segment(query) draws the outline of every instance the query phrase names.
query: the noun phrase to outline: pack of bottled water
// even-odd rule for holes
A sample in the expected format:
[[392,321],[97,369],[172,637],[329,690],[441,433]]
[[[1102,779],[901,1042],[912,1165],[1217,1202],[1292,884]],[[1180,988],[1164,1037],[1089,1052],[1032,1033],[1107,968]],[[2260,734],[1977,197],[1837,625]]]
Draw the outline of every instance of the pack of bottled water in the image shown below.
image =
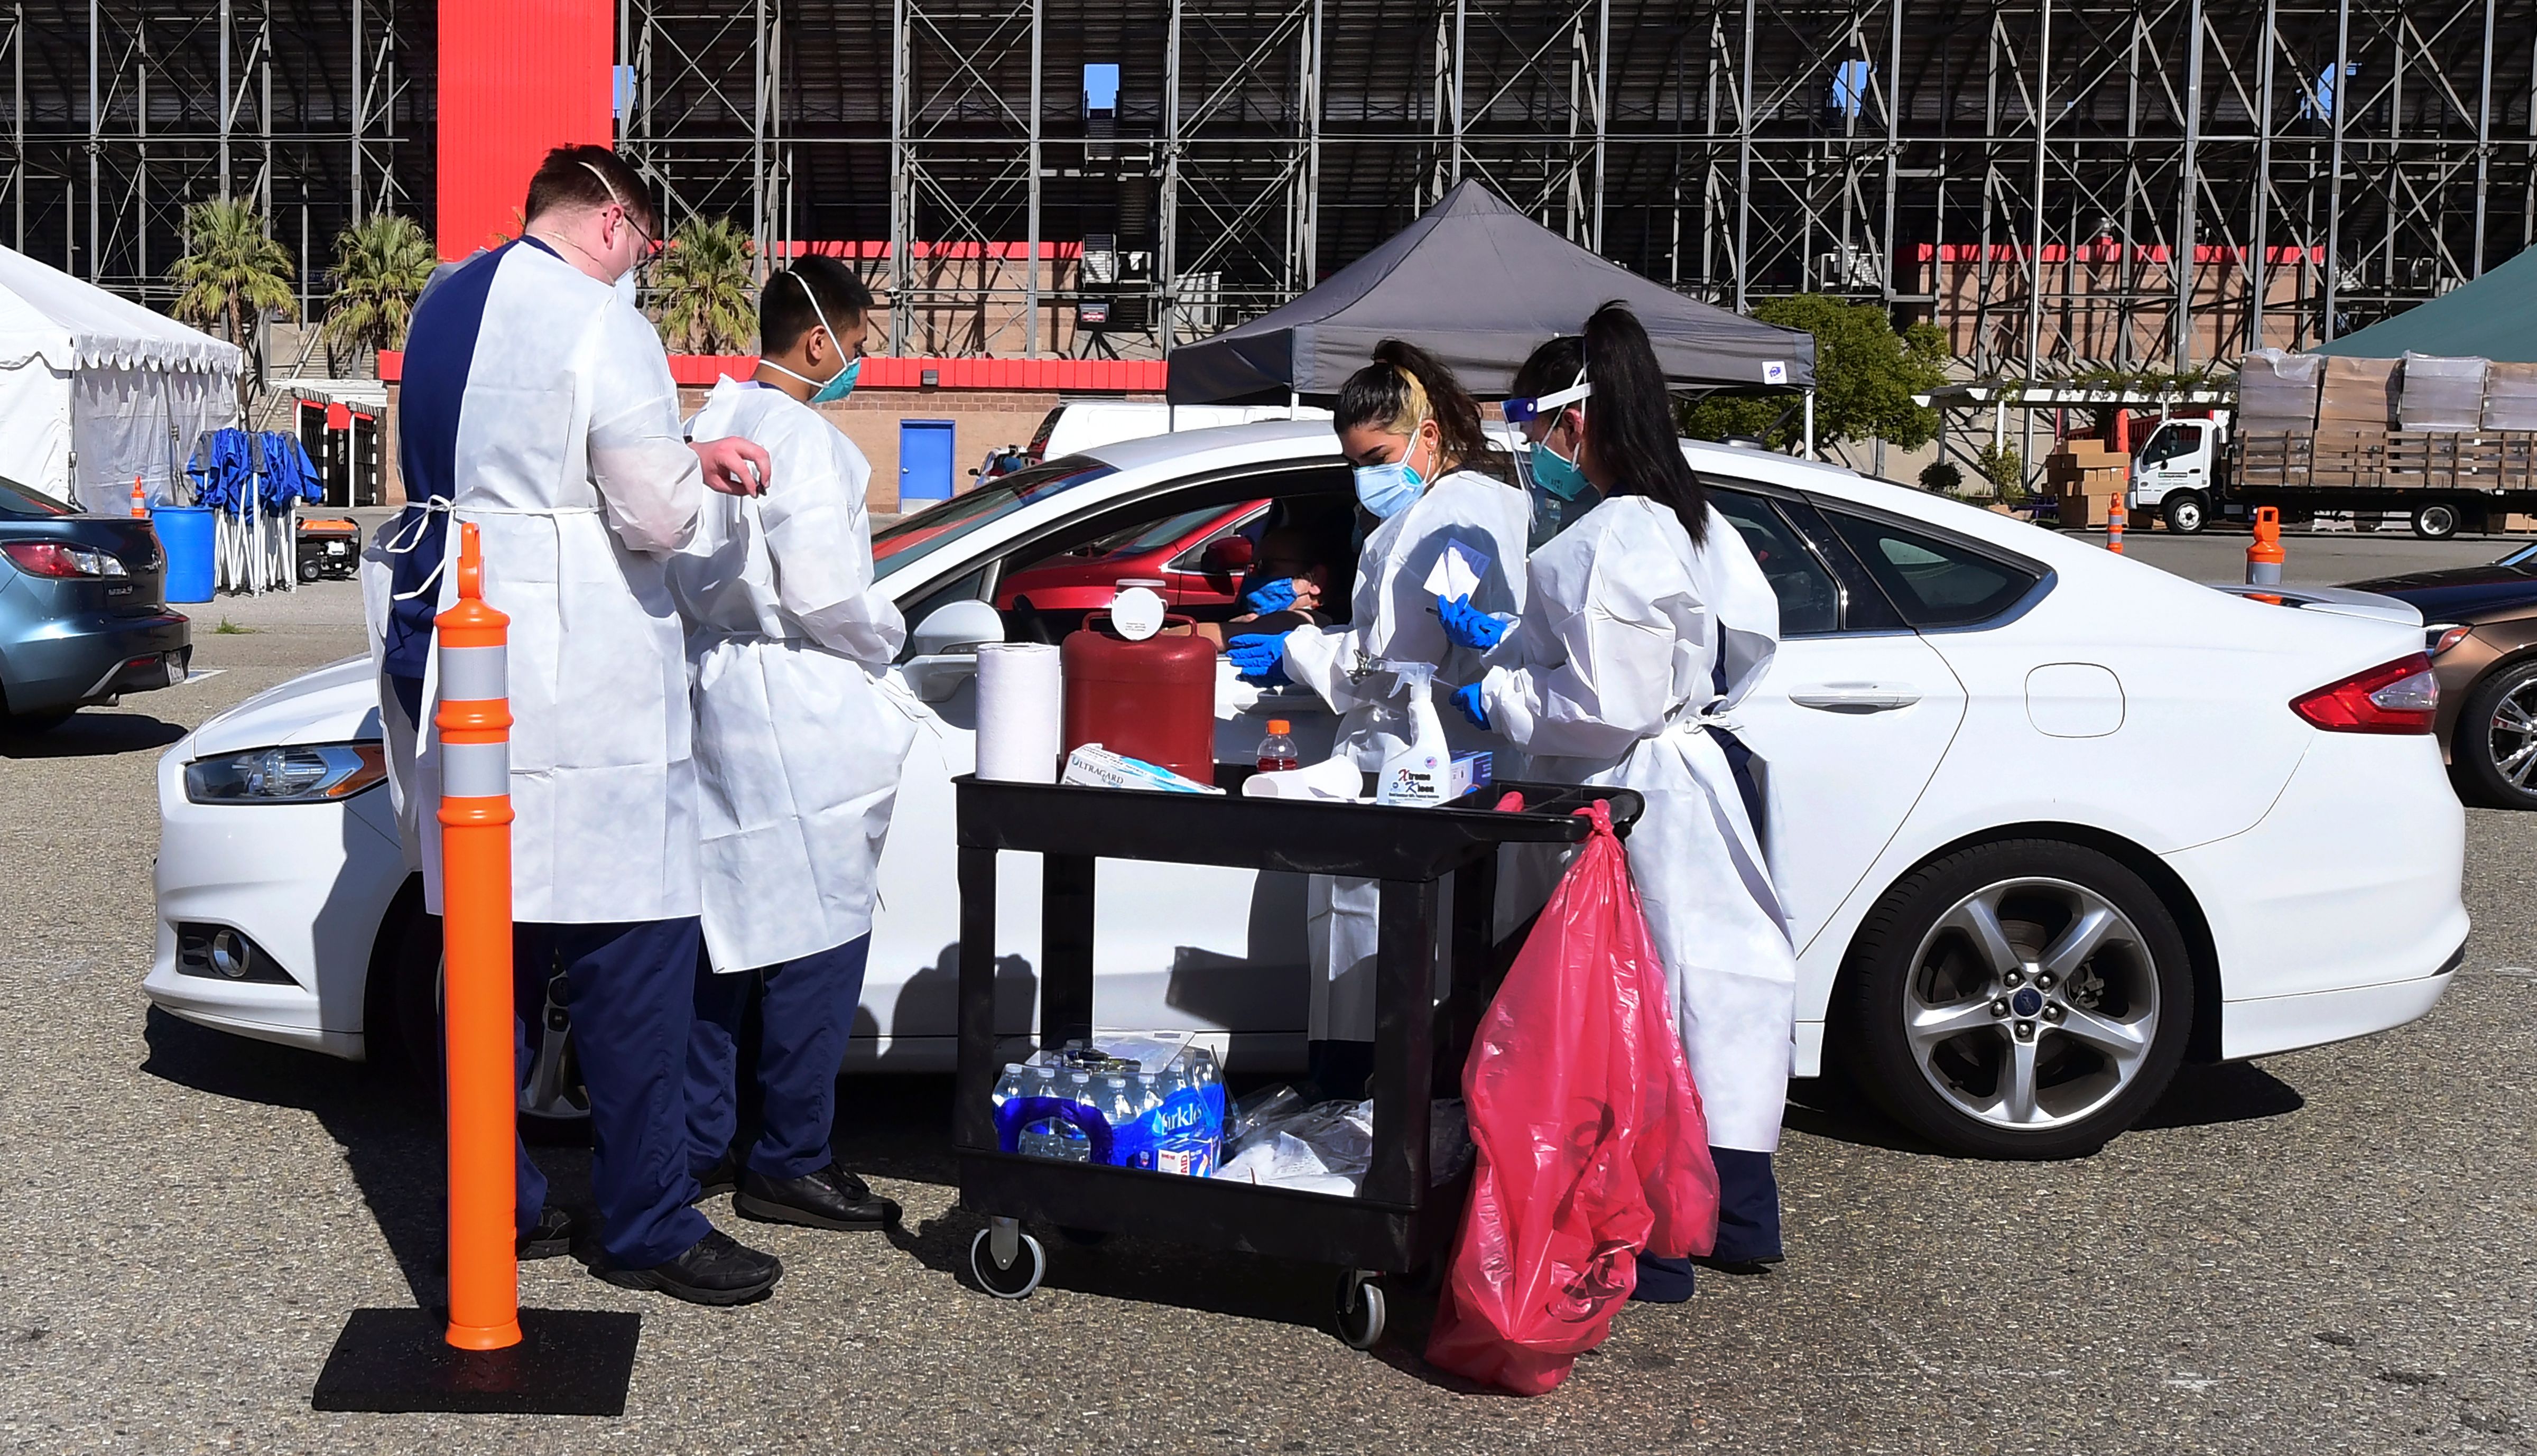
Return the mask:
[[1211,1176],[1221,1156],[1227,1102],[1220,1065],[1209,1047],[1195,1044],[1188,1032],[1104,1033],[1034,1053],[1027,1061],[1007,1065],[993,1094],[1001,1148],[1027,1156],[1141,1169],[1196,1176]]

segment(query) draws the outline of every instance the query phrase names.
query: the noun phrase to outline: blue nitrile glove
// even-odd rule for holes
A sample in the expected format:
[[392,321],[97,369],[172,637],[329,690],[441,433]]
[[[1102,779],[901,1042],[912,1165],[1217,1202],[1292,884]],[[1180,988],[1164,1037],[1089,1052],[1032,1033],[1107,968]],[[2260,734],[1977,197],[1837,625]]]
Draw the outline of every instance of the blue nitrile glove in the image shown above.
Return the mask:
[[1457,689],[1453,697],[1454,704],[1473,725],[1483,730],[1488,730],[1491,726],[1485,710],[1483,695],[1483,683],[1471,683]]
[[1244,634],[1233,637],[1227,645],[1226,656],[1243,678],[1273,686],[1289,681],[1283,666],[1284,633],[1271,634]]
[[1296,596],[1292,579],[1281,578],[1268,582],[1248,594],[1244,599],[1245,605],[1252,613],[1263,614],[1283,610],[1294,603]]
[[1438,599],[1438,612],[1446,634],[1458,644],[1483,652],[1493,649],[1506,633],[1511,623],[1471,607],[1467,597],[1449,600],[1440,595]]

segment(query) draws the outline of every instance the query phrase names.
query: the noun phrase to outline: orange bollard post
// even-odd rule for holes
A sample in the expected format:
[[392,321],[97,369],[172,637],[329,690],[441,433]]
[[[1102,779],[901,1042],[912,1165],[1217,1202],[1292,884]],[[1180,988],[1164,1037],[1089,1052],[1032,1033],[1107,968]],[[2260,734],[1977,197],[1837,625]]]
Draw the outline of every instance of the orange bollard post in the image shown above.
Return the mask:
[[130,515],[135,518],[145,518],[149,517],[142,476],[135,475],[130,497]]
[[[2253,512],[2253,538],[2246,555],[2245,583],[2257,586],[2277,586],[2281,583],[2286,554],[2280,542],[2279,510],[2273,507],[2259,507]],[[2257,599],[2279,604],[2280,597],[2265,594],[2253,594]]]
[[458,601],[436,618],[441,796],[445,1024],[449,1188],[449,1345],[464,1350],[493,1350],[519,1344],[515,1212],[516,1203],[511,856],[506,636],[509,618],[483,601],[480,529],[463,523],[457,577]]
[[2122,491],[2118,491],[2111,500],[2108,527],[2108,550],[2118,555],[2124,553],[2123,537],[2127,521],[2127,513]]

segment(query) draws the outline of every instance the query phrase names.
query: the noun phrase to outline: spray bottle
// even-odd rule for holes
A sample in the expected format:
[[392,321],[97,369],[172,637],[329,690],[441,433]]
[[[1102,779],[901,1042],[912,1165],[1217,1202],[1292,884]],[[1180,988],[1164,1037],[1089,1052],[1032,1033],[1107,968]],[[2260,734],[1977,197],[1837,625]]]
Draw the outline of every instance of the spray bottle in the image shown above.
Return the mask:
[[1394,699],[1406,692],[1404,744],[1387,756],[1380,770],[1376,799],[1382,804],[1404,806],[1433,806],[1451,797],[1450,779],[1452,753],[1432,699],[1433,665],[1421,663],[1386,664],[1395,676]]

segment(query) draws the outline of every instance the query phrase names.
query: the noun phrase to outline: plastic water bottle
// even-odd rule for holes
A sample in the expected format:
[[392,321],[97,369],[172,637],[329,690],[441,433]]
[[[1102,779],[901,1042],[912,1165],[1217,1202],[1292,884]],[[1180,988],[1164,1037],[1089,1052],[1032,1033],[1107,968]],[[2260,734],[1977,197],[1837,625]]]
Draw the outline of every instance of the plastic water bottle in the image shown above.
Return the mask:
[[[1016,1149],[1025,1156],[1085,1163],[1091,1160],[1090,1138],[1082,1129],[1068,1121],[1052,1118],[1030,1124],[1021,1134]],[[1051,1069],[1047,1089],[1033,1094],[1061,1098],[1090,1107],[1093,1103],[1090,1073],[1079,1071],[1068,1072],[1062,1081]]]
[[1268,724],[1268,733],[1258,745],[1256,767],[1261,772],[1277,772],[1300,768],[1299,751],[1290,734],[1290,721],[1272,718]]
[[1203,1046],[1191,1046],[1186,1055],[1190,1085],[1199,1092],[1208,1108],[1210,1117],[1217,1121],[1219,1137],[1225,1129],[1222,1124],[1229,1119],[1230,1104],[1224,1085],[1220,1067],[1210,1051]]
[[1000,1108],[1014,1096],[1024,1095],[1026,1083],[1026,1069],[1018,1064],[1008,1064],[992,1095],[992,1105]]

